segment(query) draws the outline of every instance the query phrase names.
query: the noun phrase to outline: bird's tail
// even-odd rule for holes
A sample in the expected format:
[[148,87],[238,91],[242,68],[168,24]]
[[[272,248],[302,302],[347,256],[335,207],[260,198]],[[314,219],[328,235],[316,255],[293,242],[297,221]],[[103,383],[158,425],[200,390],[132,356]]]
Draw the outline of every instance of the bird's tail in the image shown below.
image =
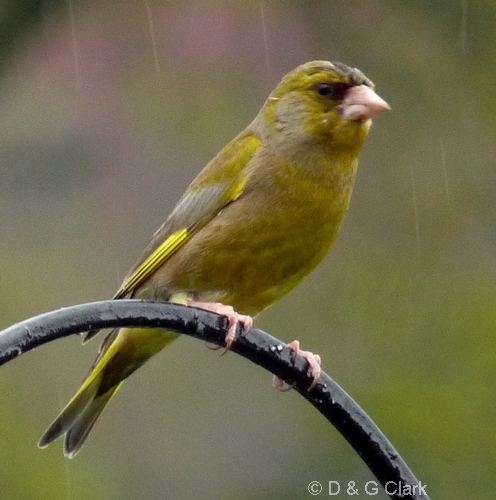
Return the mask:
[[64,455],[70,458],[74,457],[80,450],[98,417],[105,407],[121,386],[125,378],[131,374],[152,356],[176,338],[177,334],[165,331],[148,329],[125,329],[112,331],[102,345],[101,350],[87,377],[78,391],[42,436],[38,444],[39,448],[43,448],[65,434]]

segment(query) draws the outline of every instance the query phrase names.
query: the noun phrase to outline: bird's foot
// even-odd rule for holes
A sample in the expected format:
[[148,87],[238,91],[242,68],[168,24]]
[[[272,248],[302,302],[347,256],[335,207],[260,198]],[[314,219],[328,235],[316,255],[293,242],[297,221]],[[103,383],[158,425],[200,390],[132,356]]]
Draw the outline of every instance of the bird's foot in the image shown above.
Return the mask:
[[[312,373],[313,380],[311,384],[307,390],[309,391],[313,389],[316,385],[322,371],[321,368],[321,360],[320,356],[309,351],[305,351],[300,349],[299,341],[296,340],[287,345],[295,354],[300,355],[305,358],[309,365]],[[292,386],[289,386],[282,381],[279,377],[275,376],[273,378],[273,387],[280,391],[286,391],[292,388]]]
[[224,316],[228,321],[228,329],[225,338],[226,349],[229,350],[236,339],[236,333],[238,324],[241,325],[243,333],[251,329],[253,324],[253,320],[250,316],[238,314],[231,306],[220,303],[203,302],[193,301],[188,301],[188,306],[195,307]]

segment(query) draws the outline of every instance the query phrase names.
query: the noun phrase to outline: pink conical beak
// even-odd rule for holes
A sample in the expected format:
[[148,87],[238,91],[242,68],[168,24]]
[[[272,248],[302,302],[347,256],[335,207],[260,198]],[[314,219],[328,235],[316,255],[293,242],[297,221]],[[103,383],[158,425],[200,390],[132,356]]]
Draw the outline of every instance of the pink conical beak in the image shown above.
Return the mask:
[[340,107],[342,118],[346,120],[363,122],[390,109],[390,107],[371,87],[364,85],[360,85],[350,89],[347,94]]

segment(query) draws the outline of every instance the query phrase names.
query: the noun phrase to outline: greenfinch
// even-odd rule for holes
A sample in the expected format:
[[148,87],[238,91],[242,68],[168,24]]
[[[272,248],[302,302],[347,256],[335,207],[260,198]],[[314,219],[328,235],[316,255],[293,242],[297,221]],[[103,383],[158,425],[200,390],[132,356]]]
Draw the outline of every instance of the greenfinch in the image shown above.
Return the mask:
[[[234,342],[238,324],[245,329],[251,328],[252,318],[285,295],[307,276],[327,254],[336,237],[348,208],[357,168],[358,156],[371,125],[371,118],[389,109],[388,104],[375,93],[373,83],[360,71],[340,63],[313,61],[300,66],[285,76],[273,91],[251,124],[214,157],[193,181],[163,225],[157,231],[114,297],[169,301],[209,310],[227,316],[226,347]],[[172,332],[141,328],[112,330],[103,342],[99,354],[81,387],[40,439],[39,446],[44,447],[65,434],[64,454],[70,458],[77,454],[101,412],[129,375],[178,336]],[[315,380],[320,372],[320,357],[299,349],[297,341],[289,345],[309,360]]]

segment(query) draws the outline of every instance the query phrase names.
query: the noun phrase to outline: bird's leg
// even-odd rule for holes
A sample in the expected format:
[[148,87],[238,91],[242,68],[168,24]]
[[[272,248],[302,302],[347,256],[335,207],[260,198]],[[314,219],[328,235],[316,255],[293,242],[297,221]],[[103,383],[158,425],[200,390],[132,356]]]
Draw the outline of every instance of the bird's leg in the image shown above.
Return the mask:
[[[299,341],[296,340],[287,345],[295,354],[300,355],[305,358],[309,365],[312,373],[313,380],[311,384],[308,389],[308,391],[314,388],[317,383],[321,373],[321,360],[320,356],[309,351],[305,351],[300,349]],[[285,391],[291,389],[292,386],[287,387],[285,383],[281,379],[274,375],[273,380],[273,387],[281,391]]]
[[251,329],[253,324],[253,320],[250,316],[238,314],[231,306],[219,303],[192,301],[187,301],[188,306],[194,307],[218,314],[226,317],[228,321],[228,329],[225,338],[226,347],[229,351],[236,338],[236,331],[238,324],[241,324],[243,332],[245,332]]

